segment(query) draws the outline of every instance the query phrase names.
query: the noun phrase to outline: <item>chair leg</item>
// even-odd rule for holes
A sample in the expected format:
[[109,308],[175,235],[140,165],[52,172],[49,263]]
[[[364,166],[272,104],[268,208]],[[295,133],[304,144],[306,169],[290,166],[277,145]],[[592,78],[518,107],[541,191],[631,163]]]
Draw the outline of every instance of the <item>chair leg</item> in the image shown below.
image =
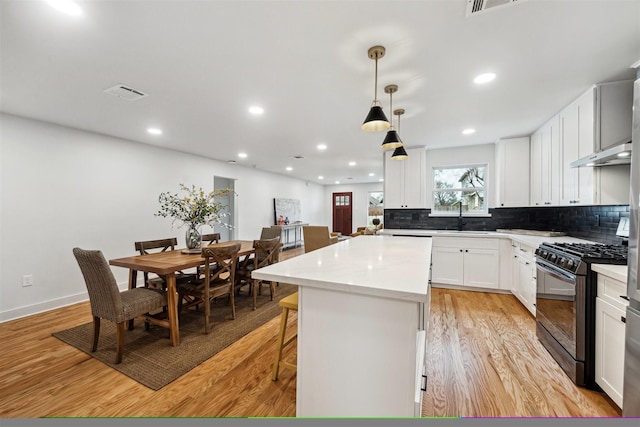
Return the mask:
[[280,362],[282,355],[283,348],[285,335],[289,309],[284,307],[281,316],[281,323],[280,328],[277,345],[276,357],[274,363],[272,376],[272,380],[275,381],[278,379],[279,370]]
[[212,302],[208,297],[208,293],[205,297],[204,301],[205,309],[205,334],[209,334],[210,330],[210,322],[211,306],[211,302]]
[[95,352],[97,349],[98,340],[100,331],[100,318],[95,316],[93,316],[93,322],[94,326],[93,335],[93,340],[91,352]]
[[123,349],[124,345],[125,329],[125,322],[117,323],[117,341],[116,358],[115,363],[120,364],[122,360]]
[[230,302],[232,315],[232,319],[235,319],[236,317],[235,307],[234,288],[233,284],[231,284],[231,287],[229,295],[230,295],[230,299],[229,297]]
[[260,285],[258,279],[254,279],[252,287],[253,306],[253,310],[256,310],[257,308],[257,290]]

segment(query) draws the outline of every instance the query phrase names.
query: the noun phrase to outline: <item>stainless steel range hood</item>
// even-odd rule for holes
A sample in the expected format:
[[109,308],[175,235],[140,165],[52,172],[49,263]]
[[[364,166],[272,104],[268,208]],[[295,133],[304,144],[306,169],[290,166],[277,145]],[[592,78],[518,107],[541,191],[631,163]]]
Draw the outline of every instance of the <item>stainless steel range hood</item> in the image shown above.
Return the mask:
[[620,144],[582,158],[570,163],[570,167],[592,167],[613,165],[630,164],[631,160],[631,156],[632,144],[630,143]]

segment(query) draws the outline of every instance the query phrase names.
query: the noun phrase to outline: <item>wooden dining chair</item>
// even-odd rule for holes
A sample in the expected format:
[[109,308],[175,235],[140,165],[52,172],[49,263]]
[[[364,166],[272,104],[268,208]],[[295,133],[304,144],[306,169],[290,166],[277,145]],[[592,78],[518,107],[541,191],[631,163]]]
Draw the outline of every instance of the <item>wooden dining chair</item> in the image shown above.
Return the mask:
[[212,233],[208,234],[204,234],[200,237],[203,243],[207,242],[207,245],[215,244],[220,242],[221,237],[220,233]]
[[[146,241],[139,241],[134,243],[135,250],[136,250],[142,255],[158,252],[164,252],[170,250],[175,250],[175,246],[177,246],[177,238],[170,238]],[[156,276],[150,276],[148,272],[144,272],[144,279],[145,287],[158,288],[166,289],[166,282],[162,277]],[[180,271],[176,273],[176,283],[184,282],[195,279],[197,273],[186,273]]]
[[[253,243],[253,247],[255,251],[253,267],[248,272],[249,278],[252,271],[278,262],[277,257],[280,251],[280,236],[271,239],[255,240]],[[275,282],[257,279],[253,279],[253,287],[252,291],[253,301],[253,308],[255,311],[257,304],[257,295],[261,292],[262,284],[268,284],[270,289],[270,299],[273,300],[275,293]]]
[[155,311],[159,311],[168,304],[166,292],[158,289],[142,288],[135,288],[120,292],[114,276],[102,252],[98,250],[85,250],[75,247],[73,252],[84,278],[89,296],[91,310],[93,318],[93,337],[91,351],[96,352],[100,331],[100,322],[102,318],[116,323],[117,335],[117,342],[115,364],[121,363],[124,345],[125,322],[137,318],[143,318],[147,327],[149,322],[157,324],[157,319],[151,314]]
[[[222,296],[228,295],[232,318],[235,319],[234,285],[238,254],[241,247],[241,242],[227,242],[207,246],[201,249],[204,260],[204,277],[190,282],[178,284],[179,306],[179,312],[194,305],[203,304],[205,308],[205,331],[207,335],[210,331],[211,303],[213,299]],[[214,273],[212,266],[216,267]]]
[[[282,229],[279,227],[263,227],[260,236],[260,240],[270,239],[280,237],[280,241],[282,242]],[[279,262],[282,249],[282,245],[280,245],[275,255],[275,262]]]
[[277,262],[277,256],[280,250],[280,236],[268,239],[253,240],[253,244],[254,254],[250,259],[246,259],[239,263],[236,278],[236,287],[238,290],[242,287],[248,285],[249,287],[249,293],[253,295],[253,307],[255,310],[257,298],[255,290],[257,285],[259,292],[262,284],[270,284],[271,295],[271,299],[273,299],[275,283],[271,285],[269,282],[256,282],[251,276],[252,272],[257,269]]

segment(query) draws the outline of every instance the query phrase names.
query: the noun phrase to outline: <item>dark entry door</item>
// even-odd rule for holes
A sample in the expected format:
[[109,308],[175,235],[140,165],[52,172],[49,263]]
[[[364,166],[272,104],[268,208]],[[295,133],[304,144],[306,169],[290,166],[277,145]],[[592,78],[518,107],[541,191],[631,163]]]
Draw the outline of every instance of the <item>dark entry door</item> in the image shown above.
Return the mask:
[[350,235],[352,232],[352,204],[353,200],[351,192],[343,192],[339,193],[333,193],[333,231],[342,233],[342,235]]

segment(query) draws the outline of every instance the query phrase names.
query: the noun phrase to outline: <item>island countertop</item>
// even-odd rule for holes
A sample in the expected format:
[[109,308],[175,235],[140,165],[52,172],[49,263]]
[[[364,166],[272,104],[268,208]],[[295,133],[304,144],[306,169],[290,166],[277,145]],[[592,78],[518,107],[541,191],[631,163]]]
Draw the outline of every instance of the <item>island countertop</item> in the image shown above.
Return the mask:
[[431,238],[400,237],[370,235],[364,235],[341,241],[337,243],[257,270],[252,273],[252,278],[333,290],[410,301],[424,302],[428,301],[429,269],[431,254]]

